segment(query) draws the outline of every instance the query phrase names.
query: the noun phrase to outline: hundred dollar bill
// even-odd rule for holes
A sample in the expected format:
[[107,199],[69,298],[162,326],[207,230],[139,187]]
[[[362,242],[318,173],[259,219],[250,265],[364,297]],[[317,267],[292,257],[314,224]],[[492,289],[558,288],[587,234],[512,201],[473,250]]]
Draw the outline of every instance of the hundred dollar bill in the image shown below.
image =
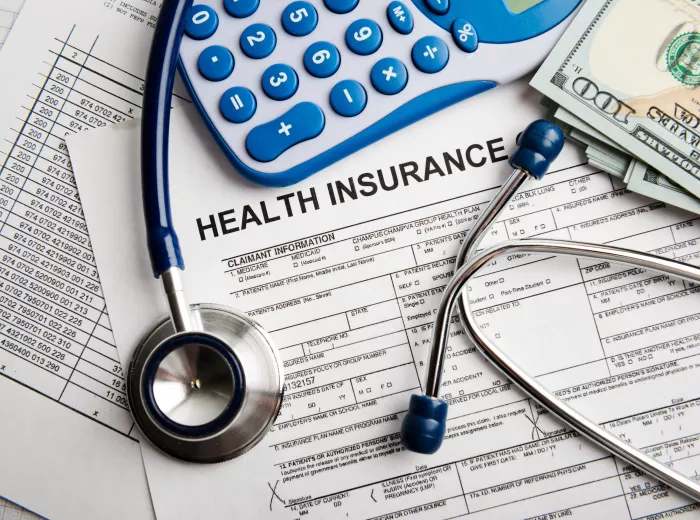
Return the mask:
[[635,192],[669,204],[686,210],[696,214],[700,214],[700,201],[685,190],[646,164],[640,161],[633,160],[631,168],[631,174],[629,178],[628,189]]
[[696,0],[588,0],[569,28],[532,81],[532,85],[551,100],[587,123],[624,149],[645,162],[695,195],[700,197],[700,91],[696,88],[700,83],[700,8]]

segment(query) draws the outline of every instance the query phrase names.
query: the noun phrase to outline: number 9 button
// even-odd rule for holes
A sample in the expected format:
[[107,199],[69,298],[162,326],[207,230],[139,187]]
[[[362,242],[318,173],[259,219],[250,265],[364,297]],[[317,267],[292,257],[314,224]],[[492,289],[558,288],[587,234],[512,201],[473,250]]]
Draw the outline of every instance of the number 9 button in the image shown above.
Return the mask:
[[282,24],[286,32],[294,36],[304,36],[309,34],[316,28],[318,21],[318,16],[317,12],[313,6],[307,2],[303,1],[296,1],[288,5],[284,10],[282,14]]
[[352,52],[361,55],[369,55],[377,51],[381,45],[382,41],[382,33],[380,27],[374,21],[367,19],[359,19],[352,23],[348,28],[345,35],[346,43]]
[[340,63],[340,55],[336,47],[328,42],[321,41],[315,43],[308,47],[304,55],[303,60],[304,65],[307,71],[312,75],[319,78],[326,78],[332,75],[338,70]]
[[263,73],[262,80],[262,87],[266,95],[274,100],[280,101],[288,99],[294,95],[298,87],[298,78],[296,73],[293,68],[285,64],[276,64],[271,66]]
[[276,47],[276,37],[274,31],[266,24],[257,23],[248,27],[241,33],[240,40],[240,46],[245,55],[253,59],[262,59],[270,55]]

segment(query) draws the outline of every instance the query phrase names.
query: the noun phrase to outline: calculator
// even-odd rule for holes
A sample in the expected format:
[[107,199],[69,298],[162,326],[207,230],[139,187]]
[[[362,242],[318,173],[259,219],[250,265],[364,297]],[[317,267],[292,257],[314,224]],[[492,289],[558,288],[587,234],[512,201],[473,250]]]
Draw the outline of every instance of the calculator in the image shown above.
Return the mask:
[[179,58],[179,69],[192,98],[216,140],[239,173],[252,181],[267,186],[284,186],[296,183],[385,136],[453,104],[523,76],[540,64],[559,38],[582,0],[311,0],[286,2],[281,0],[201,0],[189,12]]

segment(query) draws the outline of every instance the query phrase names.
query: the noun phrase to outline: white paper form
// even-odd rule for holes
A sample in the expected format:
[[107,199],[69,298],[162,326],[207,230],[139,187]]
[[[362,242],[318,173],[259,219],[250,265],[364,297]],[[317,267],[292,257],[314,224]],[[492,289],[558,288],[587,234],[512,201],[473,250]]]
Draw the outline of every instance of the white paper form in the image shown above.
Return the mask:
[[2,47],[22,7],[24,0],[0,0],[0,51]]
[[88,235],[63,138],[68,135],[139,116],[143,73],[157,10],[153,2],[135,1],[28,0],[0,56],[2,111],[0,115],[0,273],[0,384],[0,415],[3,424],[0,447],[0,495],[51,518],[148,518],[153,515],[137,442],[130,434],[133,424],[127,408],[120,363],[112,336]]
[[[451,403],[447,439],[437,455],[421,456],[401,450],[398,431],[411,394],[421,390],[434,310],[452,270],[460,240],[510,170],[504,159],[525,125],[542,114],[523,82],[458,105],[376,144],[300,184],[279,190],[252,186],[236,176],[193,109],[174,112],[170,151],[173,210],[186,262],[185,281],[191,301],[226,303],[244,310],[270,330],[285,362],[286,397],[275,425],[257,447],[239,459],[216,465],[186,465],[162,455],[145,441],[141,445],[157,518],[405,518],[428,519],[467,518],[645,518],[657,514],[698,517],[697,506],[620,462],[562,426],[510,384],[464,341],[456,318],[448,351],[443,394]],[[696,370],[698,337],[698,291],[634,269],[517,257],[500,261],[471,285],[486,327],[523,336],[519,361],[538,370],[548,384],[568,396],[613,430],[692,475],[697,467],[700,412]],[[69,142],[120,354],[125,360],[149,326],[167,313],[160,285],[151,274],[142,218],[138,153],[139,129],[135,123],[74,137]],[[520,195],[489,240],[533,234],[619,243],[684,258],[697,255],[697,218],[619,189],[608,176],[583,165],[579,152],[569,146],[545,182]],[[567,335],[541,346],[541,318],[548,310],[555,324],[571,312],[576,316]]]

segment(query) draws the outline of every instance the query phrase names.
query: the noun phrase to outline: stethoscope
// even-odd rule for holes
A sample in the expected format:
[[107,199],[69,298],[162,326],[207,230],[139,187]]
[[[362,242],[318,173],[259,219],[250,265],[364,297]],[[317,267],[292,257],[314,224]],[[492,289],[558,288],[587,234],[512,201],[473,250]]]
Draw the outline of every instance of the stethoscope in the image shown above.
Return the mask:
[[[162,280],[171,316],[161,321],[144,337],[132,355],[127,376],[128,397],[134,419],[145,436],[160,450],[183,461],[203,463],[219,462],[239,456],[259,442],[273,424],[282,403],[283,377],[280,360],[271,340],[262,327],[241,312],[218,304],[187,304],[180,275],[185,266],[171,217],[168,178],[168,146],[170,107],[179,46],[192,0],[166,0],[161,8],[147,69],[142,116],[142,187],[148,246],[154,275]],[[629,264],[700,283],[700,269],[649,254],[595,244],[539,239],[512,240],[477,253],[481,240],[509,201],[530,178],[542,179],[564,146],[564,137],[559,128],[545,121],[537,121],[524,130],[510,164],[516,169],[470,231],[456,260],[459,267],[445,291],[436,314],[424,395],[413,395],[400,432],[405,449],[424,454],[436,453],[446,433],[448,402],[439,398],[450,320],[455,305],[459,300],[459,314],[468,335],[486,357],[512,381],[566,423],[607,450],[694,499],[700,501],[700,485],[632,447],[559,400],[511,360],[480,330],[461,291],[478,270],[506,253],[536,253],[573,256]]]

